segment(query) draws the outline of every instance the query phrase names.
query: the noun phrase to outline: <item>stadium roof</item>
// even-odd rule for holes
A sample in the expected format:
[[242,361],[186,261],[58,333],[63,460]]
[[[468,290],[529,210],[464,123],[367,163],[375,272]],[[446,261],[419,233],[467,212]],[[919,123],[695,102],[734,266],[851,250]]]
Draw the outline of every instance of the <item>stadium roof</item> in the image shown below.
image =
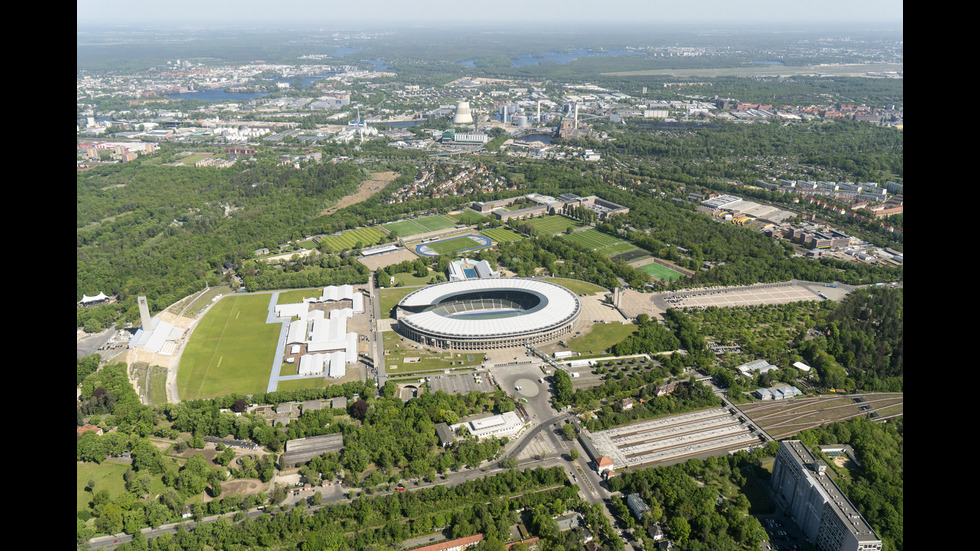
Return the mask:
[[506,279],[478,279],[432,285],[410,293],[399,303],[399,307],[414,307],[419,308],[440,303],[456,294],[471,293],[482,291],[505,291],[531,293],[542,299],[539,305],[518,315],[500,318],[465,319],[445,316],[433,310],[425,311],[400,317],[399,321],[415,326],[428,332],[449,336],[474,337],[497,335],[513,335],[537,331],[563,323],[579,314],[580,303],[576,295],[563,287],[539,280],[510,278]]

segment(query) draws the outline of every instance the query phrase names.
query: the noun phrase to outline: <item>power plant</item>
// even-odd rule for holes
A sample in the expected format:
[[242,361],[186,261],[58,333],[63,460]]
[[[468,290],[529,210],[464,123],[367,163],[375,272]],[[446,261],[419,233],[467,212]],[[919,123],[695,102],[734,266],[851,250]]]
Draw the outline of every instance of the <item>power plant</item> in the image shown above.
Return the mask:
[[456,112],[452,120],[453,124],[473,124],[474,120],[467,101],[458,101],[456,108]]

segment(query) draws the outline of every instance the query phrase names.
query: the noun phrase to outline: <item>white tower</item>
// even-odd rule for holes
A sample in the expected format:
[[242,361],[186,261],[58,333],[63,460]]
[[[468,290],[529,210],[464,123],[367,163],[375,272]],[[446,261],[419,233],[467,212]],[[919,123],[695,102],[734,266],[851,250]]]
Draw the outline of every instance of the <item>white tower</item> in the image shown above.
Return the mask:
[[149,312],[147,300],[145,296],[138,296],[138,306],[140,314],[142,327],[143,331],[152,331],[152,319]]
[[453,124],[473,124],[474,122],[468,102],[464,101],[458,101],[456,108],[456,112],[452,120]]
[[578,118],[579,104],[575,103],[574,122],[574,128],[577,129],[578,125]]
[[537,102],[537,113],[536,122],[539,123],[541,122],[541,114],[540,112],[541,102],[539,99]]

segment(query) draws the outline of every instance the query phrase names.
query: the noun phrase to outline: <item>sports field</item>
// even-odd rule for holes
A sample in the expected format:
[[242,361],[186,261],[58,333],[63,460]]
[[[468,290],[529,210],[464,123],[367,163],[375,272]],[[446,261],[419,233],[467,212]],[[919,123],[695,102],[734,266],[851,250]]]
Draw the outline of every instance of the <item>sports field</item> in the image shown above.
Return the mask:
[[462,251],[483,247],[484,244],[476,241],[470,237],[466,236],[450,239],[427,244],[428,247],[438,254],[441,255],[453,254]]
[[488,218],[476,212],[471,209],[467,208],[456,214],[447,215],[447,218],[454,220],[458,223],[466,225],[475,225],[489,220]]
[[638,268],[656,278],[666,281],[672,281],[683,277],[683,274],[656,263],[653,263],[642,266]]
[[526,221],[540,233],[552,235],[565,232],[570,227],[579,228],[585,225],[570,218],[560,215],[549,215],[539,218],[533,218]]
[[481,231],[482,234],[490,238],[495,242],[499,243],[503,243],[515,241],[523,239],[523,236],[513,231],[506,228],[493,228]]
[[181,357],[177,376],[178,394],[181,400],[201,399],[227,395],[232,393],[251,394],[266,391],[281,325],[265,323],[270,298],[268,294],[251,295],[233,295],[224,297],[207,313],[194,330]]
[[475,234],[468,234],[426,243],[422,243],[416,246],[415,252],[420,255],[430,257],[441,255],[449,255],[461,252],[478,249],[491,246],[492,242],[490,238],[483,235]]
[[399,237],[406,237],[455,227],[455,222],[441,215],[434,215],[424,217],[385,224],[382,226],[390,231],[396,232]]
[[377,244],[384,238],[384,234],[380,230],[370,227],[366,228],[360,228],[343,232],[337,236],[328,236],[321,238],[321,242],[325,242],[329,246],[332,251],[338,251],[355,248],[356,244],[360,242],[362,247],[368,247]]
[[592,250],[596,250],[623,243],[623,240],[606,234],[591,228],[586,230],[562,236],[563,239],[580,244]]

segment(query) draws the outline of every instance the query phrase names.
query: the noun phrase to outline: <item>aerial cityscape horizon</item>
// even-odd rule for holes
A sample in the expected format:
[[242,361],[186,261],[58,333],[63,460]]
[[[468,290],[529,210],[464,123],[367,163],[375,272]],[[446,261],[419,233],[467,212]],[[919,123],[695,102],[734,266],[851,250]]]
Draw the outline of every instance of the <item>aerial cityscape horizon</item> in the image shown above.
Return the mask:
[[811,5],[773,1],[678,3],[636,1],[472,4],[371,0],[355,4],[302,0],[147,4],[78,0],[76,50],[76,546],[81,549],[233,549],[375,551],[903,550],[904,37],[902,4],[893,0]]

